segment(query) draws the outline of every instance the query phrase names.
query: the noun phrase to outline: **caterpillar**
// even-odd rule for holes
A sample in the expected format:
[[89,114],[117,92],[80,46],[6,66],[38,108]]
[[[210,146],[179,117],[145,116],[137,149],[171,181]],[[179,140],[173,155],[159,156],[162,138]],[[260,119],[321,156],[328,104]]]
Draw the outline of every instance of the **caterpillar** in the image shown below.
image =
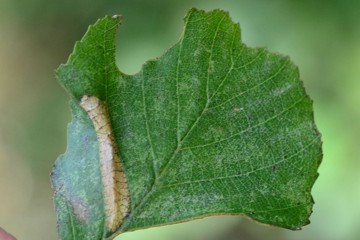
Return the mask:
[[98,97],[84,95],[81,99],[80,106],[86,111],[94,126],[96,132],[99,145],[99,151],[100,167],[102,179],[105,210],[105,220],[108,231],[113,232],[121,225],[124,219],[128,215],[130,208],[130,195],[128,190],[127,181],[123,166],[116,145],[114,136],[111,127],[107,107],[105,102],[102,102]]

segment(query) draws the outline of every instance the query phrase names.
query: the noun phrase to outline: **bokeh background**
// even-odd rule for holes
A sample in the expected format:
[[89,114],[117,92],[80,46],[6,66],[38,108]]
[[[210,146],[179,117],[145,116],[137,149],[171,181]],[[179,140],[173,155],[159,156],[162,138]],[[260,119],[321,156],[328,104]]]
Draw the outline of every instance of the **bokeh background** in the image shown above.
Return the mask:
[[118,65],[124,73],[136,73],[145,61],[160,55],[178,40],[182,31],[182,19],[188,9],[194,7],[208,10],[219,8],[229,11],[234,21],[241,23],[243,41],[251,47],[266,46],[269,50],[291,56],[292,60],[298,65],[307,91],[314,101],[315,119],[323,137],[324,160],[319,170],[320,175],[313,189],[315,204],[311,218],[311,224],[296,232],[260,225],[241,217],[212,217],[181,224],[136,231],[119,236],[117,240],[172,240],[183,239],[206,240],[304,239],[351,240],[360,239],[360,47],[360,1],[356,0],[256,0],[162,0],[142,1],[138,0],[58,1],[36,0],[0,0],[0,225],[18,238],[27,240],[56,239],[56,219],[52,203],[52,191],[49,179],[49,174],[56,157],[65,151],[67,124],[70,120],[69,99],[65,92],[56,82],[54,72],[58,65],[65,62],[73,47],[75,41],[80,39],[89,25],[105,15],[121,14],[125,17],[118,36]]

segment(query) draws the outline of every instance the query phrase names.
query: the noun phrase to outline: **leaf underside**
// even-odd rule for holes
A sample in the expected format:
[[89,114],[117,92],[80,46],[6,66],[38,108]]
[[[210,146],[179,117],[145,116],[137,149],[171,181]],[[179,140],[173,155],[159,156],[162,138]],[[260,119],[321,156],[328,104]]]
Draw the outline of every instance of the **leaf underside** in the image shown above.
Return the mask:
[[[185,17],[185,29],[180,41],[160,57],[145,64],[140,72],[134,75],[127,75],[120,72],[115,63],[115,35],[121,21],[119,17],[106,17],[97,21],[77,44],[67,63],[57,69],[57,78],[70,95],[73,119],[69,126],[67,151],[57,159],[52,174],[52,182],[55,189],[54,199],[58,218],[58,231],[61,239],[95,239],[112,238],[121,233],[132,230],[159,225],[185,221],[209,215],[227,214],[232,215],[243,214],[259,222],[291,229],[299,229],[308,223],[313,204],[311,189],[318,175],[317,170],[321,160],[321,140],[313,119],[312,102],[305,92],[296,66],[287,58],[260,48],[250,48],[242,43],[238,24],[234,24],[226,12],[218,10],[207,12],[191,9]],[[113,132],[126,174],[131,198],[130,212],[116,232],[109,232],[105,226],[105,217],[103,188],[99,166],[99,150],[95,129],[87,114],[78,104],[83,95],[95,96],[106,103]]]

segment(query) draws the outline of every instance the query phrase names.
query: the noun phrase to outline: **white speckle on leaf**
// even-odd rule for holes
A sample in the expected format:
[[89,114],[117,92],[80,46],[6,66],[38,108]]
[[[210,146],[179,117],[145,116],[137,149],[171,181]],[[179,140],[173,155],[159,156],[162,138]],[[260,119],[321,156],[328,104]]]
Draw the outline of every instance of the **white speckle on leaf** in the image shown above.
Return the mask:
[[243,111],[243,108],[235,107],[233,108],[233,112],[235,112],[235,113]]
[[209,70],[210,72],[214,72],[215,68],[215,62],[214,61],[210,61],[210,66]]
[[197,48],[194,52],[193,56],[196,57],[198,57],[200,55],[201,51],[201,50]]
[[285,93],[290,90],[293,86],[293,84],[290,84],[290,83],[286,85],[285,86],[274,90],[273,93],[274,96],[279,96]]

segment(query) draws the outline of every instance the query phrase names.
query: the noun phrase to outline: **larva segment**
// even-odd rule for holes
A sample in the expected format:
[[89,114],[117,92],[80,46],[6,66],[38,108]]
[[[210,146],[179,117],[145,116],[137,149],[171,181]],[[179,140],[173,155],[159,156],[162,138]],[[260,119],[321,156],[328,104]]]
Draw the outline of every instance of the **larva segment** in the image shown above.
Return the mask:
[[127,184],[127,179],[125,175],[123,167],[115,142],[114,136],[110,125],[108,111],[105,103],[101,101],[95,96],[88,96],[84,95],[81,100],[80,105],[88,114],[94,126],[97,136],[99,144],[100,165],[103,185],[104,193],[104,199],[106,215],[106,226],[109,232],[113,232],[122,224],[123,220],[129,212],[130,206],[130,197]]

